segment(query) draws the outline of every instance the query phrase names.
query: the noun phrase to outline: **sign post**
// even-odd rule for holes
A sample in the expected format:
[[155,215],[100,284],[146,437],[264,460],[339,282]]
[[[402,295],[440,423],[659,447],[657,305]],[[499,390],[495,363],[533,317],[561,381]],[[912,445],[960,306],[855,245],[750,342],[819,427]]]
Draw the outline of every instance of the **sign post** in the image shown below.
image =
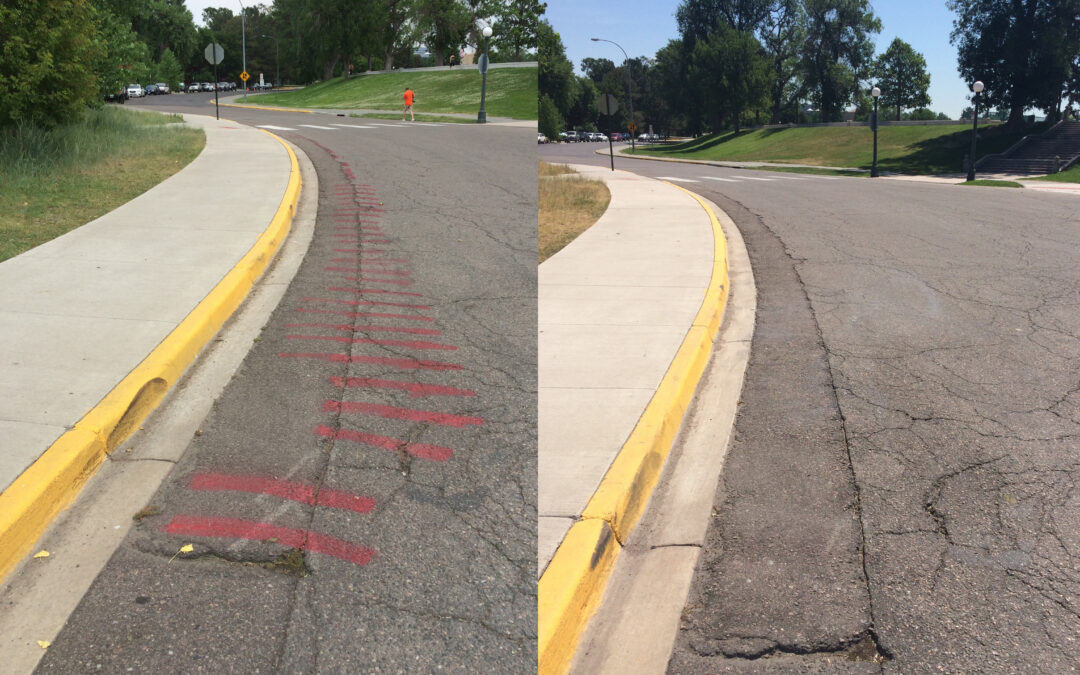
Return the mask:
[[[609,117],[615,114],[618,109],[618,101],[612,94],[603,94],[597,102],[599,112]],[[614,171],[614,162],[613,143],[611,138],[612,130],[612,125],[608,124],[609,153],[611,160],[611,170]]]
[[218,76],[217,65],[223,60],[224,54],[223,48],[218,43],[211,43],[204,49],[204,56],[206,60],[214,66],[214,75],[215,81],[214,85],[215,99],[215,118],[220,120],[219,113],[218,90]]

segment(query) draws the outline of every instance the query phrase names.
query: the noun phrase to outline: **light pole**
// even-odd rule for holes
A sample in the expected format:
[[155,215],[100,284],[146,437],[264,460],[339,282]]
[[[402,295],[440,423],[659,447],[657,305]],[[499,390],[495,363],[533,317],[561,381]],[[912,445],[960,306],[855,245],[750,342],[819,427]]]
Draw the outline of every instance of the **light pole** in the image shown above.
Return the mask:
[[978,116],[978,104],[979,94],[984,88],[984,83],[981,81],[975,81],[972,87],[974,92],[973,103],[973,124],[970,156],[967,181],[975,181],[976,146],[977,122]]
[[877,140],[878,130],[878,100],[881,94],[880,87],[874,86],[870,92],[874,100],[874,109],[871,120],[871,125],[873,132],[873,162],[870,177],[878,177],[879,175],[877,164],[877,156],[878,144]]
[[[594,37],[591,41],[602,41],[611,43],[620,49],[624,55],[624,61],[627,72],[628,86],[628,108],[630,119],[630,123],[633,124],[634,120],[632,100],[632,82],[630,70],[629,58],[625,50],[617,43],[613,41]],[[636,150],[634,131],[630,131],[632,151]]]
[[280,77],[278,40],[276,37],[268,35],[263,35],[260,37],[272,39],[275,41],[275,69],[276,73],[275,82],[275,88],[280,88],[281,84]]
[[489,65],[488,58],[488,38],[492,35],[492,30],[490,26],[485,26],[482,31],[484,39],[484,53],[479,64],[482,77],[482,86],[480,108],[478,114],[478,123],[486,123],[485,99],[486,95],[486,73]]
[[[246,73],[246,36],[245,11],[241,0],[238,1],[241,7],[242,31],[242,72]],[[244,101],[246,104],[247,85],[247,81],[243,79],[244,93]]]

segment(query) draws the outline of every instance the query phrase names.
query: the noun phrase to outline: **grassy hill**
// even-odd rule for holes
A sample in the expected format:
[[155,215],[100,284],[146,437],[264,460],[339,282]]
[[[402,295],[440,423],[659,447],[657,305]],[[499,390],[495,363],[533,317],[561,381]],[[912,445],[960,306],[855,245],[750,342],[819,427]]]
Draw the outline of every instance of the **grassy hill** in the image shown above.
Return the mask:
[[[414,108],[417,113],[478,113],[481,93],[481,76],[476,69],[455,69],[442,71],[396,72],[354,76],[347,81],[340,78],[312,85],[296,91],[266,94],[248,98],[250,102],[267,105],[308,108],[401,110],[402,95],[407,86],[412,88],[416,96]],[[494,68],[488,71],[485,107],[488,116],[532,120],[537,120],[538,72],[536,67]]]
[[[744,131],[737,135],[731,132],[700,137],[686,142],[664,147],[651,146],[638,154],[708,160],[760,161],[820,166],[870,169],[872,164],[873,150],[873,134],[869,127],[806,127]],[[911,174],[957,173],[961,171],[964,156],[970,149],[970,125],[959,123],[953,125],[904,126],[881,126],[878,133],[878,166],[881,171]],[[977,149],[978,156],[1001,152],[1017,141],[1023,134],[1001,134],[999,130],[981,126]]]

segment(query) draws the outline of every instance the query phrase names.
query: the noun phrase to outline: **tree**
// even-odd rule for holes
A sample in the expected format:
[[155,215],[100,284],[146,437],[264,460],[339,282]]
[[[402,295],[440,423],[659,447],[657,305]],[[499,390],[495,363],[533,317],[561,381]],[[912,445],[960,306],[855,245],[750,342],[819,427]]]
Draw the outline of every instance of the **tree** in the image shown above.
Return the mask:
[[183,69],[179,61],[170,49],[167,48],[163,54],[154,72],[154,80],[160,82],[166,83],[173,91],[177,91],[183,81]]
[[900,38],[895,38],[886,51],[877,58],[873,72],[876,83],[881,89],[880,104],[885,108],[895,109],[895,119],[900,121],[902,109],[921,108],[929,106],[931,102],[928,92],[930,76],[926,69],[925,58]]
[[696,90],[701,92],[704,106],[713,121],[713,131],[718,132],[729,123],[737,134],[741,127],[741,117],[745,111],[763,107],[768,104],[768,62],[761,45],[750,32],[737,30],[721,23],[715,32],[696,44],[693,53],[692,73]]
[[[444,58],[451,50],[456,52],[465,42],[466,36],[472,24],[470,14],[467,8],[457,0],[425,0],[416,5],[416,21],[425,44],[434,56],[436,66],[444,66]],[[348,4],[353,4],[354,0],[346,0]]]
[[605,58],[599,58],[585,57],[581,63],[581,68],[585,75],[596,83],[603,81],[606,75],[616,69],[614,62]]
[[559,35],[546,20],[541,20],[538,26],[538,90],[541,97],[547,96],[553,103],[564,120],[576,96],[576,79],[573,74],[573,66],[567,58]]
[[149,74],[149,52],[146,46],[131,29],[130,19],[122,18],[104,6],[94,8],[94,20],[99,48],[95,52],[92,68],[98,81],[99,96],[115,95],[129,83],[137,81],[145,81]]
[[562,131],[565,124],[559,111],[552,100],[547,95],[541,95],[539,100],[538,113],[538,127],[539,131],[552,140],[558,140],[558,134]]
[[94,11],[88,0],[70,0],[61,3],[50,0],[6,0],[0,7],[0,129],[23,122],[50,128],[76,120],[83,114],[87,105],[98,101],[99,85],[93,67],[101,48],[94,19]]
[[799,65],[800,50],[806,36],[806,17],[800,0],[777,0],[761,29],[762,42],[771,61],[770,97],[772,102],[770,121],[775,124],[780,123],[785,115],[790,119],[796,119],[798,115],[798,101],[804,92],[799,75]]
[[986,86],[981,98],[985,105],[1004,108],[1009,111],[1008,128],[1017,128],[1023,125],[1023,113],[1026,108],[1035,107],[1044,110],[1050,119],[1057,119],[1060,113],[1060,104],[1080,46],[1080,17],[1076,0],[949,0],[948,7],[957,14],[950,40],[958,49],[958,71],[967,82],[982,80]]
[[873,13],[868,0],[804,0],[807,17],[807,33],[802,56],[802,68],[807,86],[813,100],[821,110],[824,121],[839,121],[843,109],[852,99],[866,73],[873,55],[873,45],[869,35],[881,31],[881,22]]
[[500,49],[505,48],[513,52],[514,61],[520,60],[523,51],[537,46],[537,26],[539,19],[546,11],[546,3],[538,0],[503,0],[498,6],[494,15],[493,38],[495,45]]

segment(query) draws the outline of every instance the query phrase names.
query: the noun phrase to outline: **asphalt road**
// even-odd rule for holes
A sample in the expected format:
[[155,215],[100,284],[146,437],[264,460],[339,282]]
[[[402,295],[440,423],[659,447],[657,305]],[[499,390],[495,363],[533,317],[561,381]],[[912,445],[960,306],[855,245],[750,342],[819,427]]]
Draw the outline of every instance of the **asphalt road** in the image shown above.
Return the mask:
[[[314,239],[297,275],[249,355],[151,504],[155,514],[144,517],[109,561],[37,669],[52,672],[429,672],[536,672],[536,183],[531,127],[408,124],[317,115],[222,108],[222,117],[252,125],[268,125],[307,152],[319,175],[319,207]],[[208,95],[174,95],[128,105],[213,115]]]
[[[733,443],[717,493],[713,519],[668,672],[1071,672],[1080,668],[1080,305],[1080,201],[1069,195],[858,178],[840,178],[615,159],[617,167],[656,177],[668,177],[718,203],[734,219],[746,240],[759,293],[756,330]],[[541,146],[541,160],[606,164],[593,144]]]

